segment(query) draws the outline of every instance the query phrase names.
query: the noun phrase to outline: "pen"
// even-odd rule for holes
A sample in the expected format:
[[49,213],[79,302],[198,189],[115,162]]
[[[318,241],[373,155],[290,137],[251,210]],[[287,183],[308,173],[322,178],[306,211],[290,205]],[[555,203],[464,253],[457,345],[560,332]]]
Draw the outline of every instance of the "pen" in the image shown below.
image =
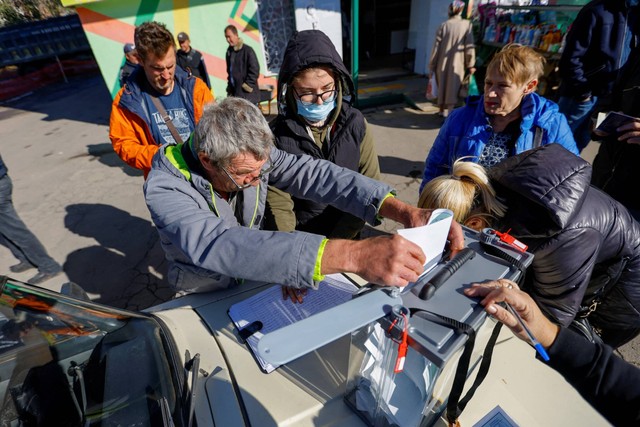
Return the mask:
[[513,307],[509,303],[505,301],[504,304],[508,310],[516,319],[522,327],[529,339],[531,343],[544,361],[549,361],[550,359],[546,351],[543,346],[539,343],[530,330],[526,325],[523,320]]

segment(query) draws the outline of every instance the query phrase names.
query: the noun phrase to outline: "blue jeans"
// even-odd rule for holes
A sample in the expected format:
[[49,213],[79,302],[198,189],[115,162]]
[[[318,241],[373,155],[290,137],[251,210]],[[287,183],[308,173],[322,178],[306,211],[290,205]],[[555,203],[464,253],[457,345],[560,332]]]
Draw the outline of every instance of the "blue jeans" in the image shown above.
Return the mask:
[[19,217],[12,203],[12,182],[8,175],[4,175],[0,180],[0,244],[7,247],[18,260],[22,262],[29,263],[38,269],[41,273],[54,273],[61,270],[61,266],[52,258],[47,253],[45,249],[34,234],[30,232],[24,223]]
[[582,102],[571,97],[567,97],[561,96],[558,102],[559,109],[566,117],[575,139],[579,151],[582,151],[589,143],[591,139],[591,115],[595,108],[597,100],[597,96],[592,96],[589,101]]

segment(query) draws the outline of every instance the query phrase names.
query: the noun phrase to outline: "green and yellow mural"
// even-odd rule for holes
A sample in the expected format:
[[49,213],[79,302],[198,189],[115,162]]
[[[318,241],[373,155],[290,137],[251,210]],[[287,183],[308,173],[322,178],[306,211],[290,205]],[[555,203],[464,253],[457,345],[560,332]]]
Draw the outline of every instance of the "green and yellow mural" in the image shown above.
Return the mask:
[[264,76],[266,68],[263,50],[262,36],[259,29],[256,0],[83,0],[61,0],[64,6],[72,6],[76,9],[104,79],[113,97],[119,89],[118,78],[119,69],[124,62],[122,46],[133,41],[135,27],[143,22],[151,20],[162,22],[176,35],[180,32],[186,32],[190,36],[192,47],[201,52],[205,61],[214,93],[218,97],[226,97],[226,74],[225,53],[228,46],[224,37],[224,28],[231,24],[236,26],[245,43],[253,48],[259,58],[261,69],[260,84],[270,84],[275,86],[275,78]]

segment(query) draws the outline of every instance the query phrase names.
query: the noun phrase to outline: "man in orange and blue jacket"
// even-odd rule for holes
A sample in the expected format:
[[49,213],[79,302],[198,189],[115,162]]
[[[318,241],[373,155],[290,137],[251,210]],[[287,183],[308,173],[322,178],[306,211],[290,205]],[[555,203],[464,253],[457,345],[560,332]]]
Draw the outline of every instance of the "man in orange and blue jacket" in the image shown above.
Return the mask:
[[[135,46],[140,65],[116,96],[113,102],[110,121],[110,132],[109,136],[115,151],[127,164],[142,171],[146,177],[151,167],[151,161],[159,146],[168,143],[177,143],[167,123],[172,122],[183,142],[188,140],[201,116],[205,104],[214,100],[213,94],[203,81],[187,74],[176,66],[176,48],[173,36],[163,23],[145,22],[135,29]],[[166,116],[156,108],[153,98],[157,98],[166,112]]]

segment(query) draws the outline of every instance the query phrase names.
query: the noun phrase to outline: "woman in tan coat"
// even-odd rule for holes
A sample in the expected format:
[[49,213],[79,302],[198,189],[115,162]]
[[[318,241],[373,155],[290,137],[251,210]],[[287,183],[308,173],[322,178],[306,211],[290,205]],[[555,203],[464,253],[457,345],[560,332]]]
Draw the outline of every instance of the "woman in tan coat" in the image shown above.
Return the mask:
[[446,117],[449,111],[459,103],[459,90],[466,72],[473,74],[475,70],[475,50],[471,22],[460,17],[465,5],[464,1],[454,0],[449,6],[449,19],[439,26],[429,64],[430,75],[435,72],[436,81],[438,86],[438,105],[441,116]]

